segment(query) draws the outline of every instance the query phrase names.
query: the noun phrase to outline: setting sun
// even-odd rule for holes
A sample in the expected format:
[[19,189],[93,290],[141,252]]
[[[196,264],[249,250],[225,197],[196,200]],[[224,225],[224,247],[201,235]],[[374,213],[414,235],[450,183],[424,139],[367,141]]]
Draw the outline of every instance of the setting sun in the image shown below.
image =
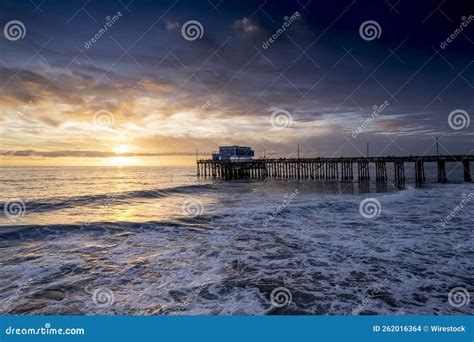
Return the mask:
[[128,153],[132,151],[132,147],[127,145],[119,145],[113,149],[114,152],[118,154]]
[[135,164],[135,158],[133,157],[109,157],[111,158],[106,158],[106,162],[108,165],[117,166],[127,166]]

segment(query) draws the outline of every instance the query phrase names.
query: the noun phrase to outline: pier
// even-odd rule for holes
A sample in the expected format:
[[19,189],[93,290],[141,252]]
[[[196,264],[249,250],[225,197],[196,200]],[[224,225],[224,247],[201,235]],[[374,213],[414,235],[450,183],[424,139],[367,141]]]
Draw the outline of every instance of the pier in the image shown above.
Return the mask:
[[354,181],[354,169],[357,168],[357,180],[361,182],[371,181],[371,164],[375,170],[375,179],[377,183],[388,183],[387,167],[393,167],[394,184],[402,187],[405,183],[405,165],[411,163],[414,167],[415,185],[420,186],[426,181],[425,172],[425,163],[436,163],[438,170],[438,183],[447,183],[446,163],[453,163],[462,164],[464,171],[464,182],[471,182],[470,162],[474,161],[474,155],[455,155],[453,156],[417,156],[397,157],[393,156],[381,157],[303,158],[264,158],[238,161],[203,159],[197,159],[197,175],[201,177],[209,177],[226,180],[243,179],[263,179],[267,178],[278,179],[307,179],[323,181]]

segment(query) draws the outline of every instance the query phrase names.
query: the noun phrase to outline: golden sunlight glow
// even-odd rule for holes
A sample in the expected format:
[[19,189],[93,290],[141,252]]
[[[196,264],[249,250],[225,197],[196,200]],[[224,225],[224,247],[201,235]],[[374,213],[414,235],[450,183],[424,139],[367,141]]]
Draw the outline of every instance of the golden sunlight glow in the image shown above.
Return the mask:
[[127,166],[135,164],[135,158],[133,157],[109,157],[111,158],[106,158],[106,162],[108,165],[117,166]]
[[132,151],[132,147],[128,145],[119,145],[113,149],[114,152],[119,154],[124,153],[128,153]]

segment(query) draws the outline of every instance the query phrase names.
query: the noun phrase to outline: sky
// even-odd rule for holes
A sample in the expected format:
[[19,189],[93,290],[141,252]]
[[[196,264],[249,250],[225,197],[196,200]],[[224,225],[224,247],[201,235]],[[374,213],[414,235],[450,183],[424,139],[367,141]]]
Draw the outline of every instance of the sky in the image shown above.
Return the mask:
[[131,165],[193,165],[198,150],[199,158],[206,158],[221,145],[240,145],[253,147],[257,157],[294,157],[299,144],[301,157],[365,156],[368,141],[371,155],[432,155],[436,153],[435,137],[439,137],[440,154],[473,154],[474,123],[469,122],[474,113],[474,1],[466,0],[417,2],[402,0],[378,1],[344,0],[327,2],[314,0],[280,1],[175,0],[153,1],[129,0],[105,1],[1,0],[0,8],[0,166],[88,165],[120,166]]

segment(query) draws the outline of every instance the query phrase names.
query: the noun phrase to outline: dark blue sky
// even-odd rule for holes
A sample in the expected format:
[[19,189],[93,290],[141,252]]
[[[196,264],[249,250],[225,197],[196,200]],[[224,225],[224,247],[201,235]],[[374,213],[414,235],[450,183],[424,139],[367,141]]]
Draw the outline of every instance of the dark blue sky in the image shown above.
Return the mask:
[[[0,38],[0,76],[2,116],[8,128],[3,133],[2,150],[69,151],[80,150],[109,151],[118,140],[117,135],[127,135],[127,143],[141,152],[188,154],[197,149],[209,151],[222,144],[252,144],[259,153],[264,149],[275,155],[293,154],[298,143],[307,155],[358,155],[365,150],[365,141],[371,141],[373,154],[398,154],[433,153],[433,137],[441,135],[442,152],[467,153],[473,150],[474,123],[456,130],[450,127],[448,117],[452,111],[461,110],[469,121],[474,112],[474,16],[474,1],[375,1],[347,0],[327,2],[302,0],[296,1],[59,1],[0,1],[0,24],[2,28],[12,20],[22,21],[26,29],[25,37],[16,41]],[[94,113],[104,109],[113,114],[114,126],[99,138],[86,127]],[[198,21],[203,27],[202,38],[191,41],[183,38],[181,27],[189,20]],[[361,24],[370,20],[380,26],[379,39],[364,40],[359,31]],[[300,15],[266,49],[261,46],[297,11]],[[122,15],[94,44],[85,45],[119,10]],[[283,110],[287,112],[279,119],[291,119],[291,124],[276,128],[271,114]],[[27,115],[10,114],[31,101]],[[377,115],[373,115],[374,107],[389,103]],[[441,49],[441,43],[454,34],[455,38]]]

